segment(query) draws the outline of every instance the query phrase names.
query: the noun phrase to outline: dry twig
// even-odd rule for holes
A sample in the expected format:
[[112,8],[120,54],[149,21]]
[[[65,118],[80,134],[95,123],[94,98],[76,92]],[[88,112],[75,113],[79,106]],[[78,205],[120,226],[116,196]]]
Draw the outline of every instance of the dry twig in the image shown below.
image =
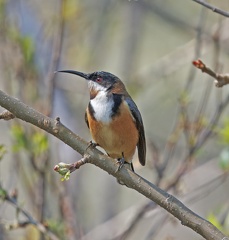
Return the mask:
[[202,72],[206,73],[216,79],[215,82],[215,86],[218,87],[222,87],[227,84],[229,84],[229,76],[228,72],[227,74],[221,74],[217,73],[213,70],[207,66],[202,62],[203,61],[199,59],[194,61],[193,60],[193,65],[198,68],[202,70]]
[[229,13],[212,5],[202,0],[191,0],[198,3],[209,9],[213,10],[212,11],[217,13],[226,17],[229,17]]
[[25,227],[28,225],[34,225],[37,229],[51,240],[59,240],[59,238],[42,224],[41,222],[37,221],[32,217],[30,213],[20,206],[21,205],[17,203],[17,199],[13,196],[11,196],[3,189],[0,187],[1,192],[0,199],[2,199],[8,202],[14,206],[15,206],[18,212],[25,216],[27,220],[23,221],[18,221],[11,224],[7,224],[6,226],[8,229],[12,229]]

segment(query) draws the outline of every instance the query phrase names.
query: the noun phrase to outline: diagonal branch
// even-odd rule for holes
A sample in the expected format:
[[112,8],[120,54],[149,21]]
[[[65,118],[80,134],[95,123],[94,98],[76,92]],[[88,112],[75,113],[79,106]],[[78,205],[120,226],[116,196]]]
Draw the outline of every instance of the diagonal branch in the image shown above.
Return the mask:
[[198,3],[209,9],[213,10],[212,11],[217,13],[226,17],[229,17],[229,13],[212,5],[208,3],[203,0],[191,0]]
[[48,132],[67,144],[82,155],[87,155],[87,162],[93,164],[107,172],[125,184],[126,186],[135,190],[156,203],[180,220],[182,224],[194,230],[206,239],[210,239],[221,240],[226,237],[225,235],[209,222],[196,214],[188,208],[181,202],[173,196],[164,191],[140,176],[126,168],[122,168],[120,171],[116,171],[117,167],[116,160],[109,157],[103,154],[98,150],[94,148],[88,148],[88,143],[63,125],[58,118],[55,120],[45,116],[16,99],[6,94],[0,90],[0,105],[12,113],[16,117],[32,124]]

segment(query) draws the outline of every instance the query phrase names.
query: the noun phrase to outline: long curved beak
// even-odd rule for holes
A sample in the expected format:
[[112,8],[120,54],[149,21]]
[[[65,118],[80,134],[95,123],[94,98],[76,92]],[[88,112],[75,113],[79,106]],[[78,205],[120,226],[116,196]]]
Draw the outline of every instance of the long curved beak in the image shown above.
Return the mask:
[[68,73],[72,74],[77,75],[86,79],[87,80],[89,80],[89,74],[86,74],[78,71],[68,70],[61,70],[59,71],[55,71],[58,72]]

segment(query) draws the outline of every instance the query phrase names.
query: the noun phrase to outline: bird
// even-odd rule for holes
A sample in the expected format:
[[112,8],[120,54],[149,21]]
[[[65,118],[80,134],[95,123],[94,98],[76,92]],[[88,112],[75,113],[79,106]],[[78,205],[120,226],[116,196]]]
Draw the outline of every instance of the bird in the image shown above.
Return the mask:
[[92,138],[95,142],[94,144],[103,148],[110,157],[116,159],[118,164],[118,171],[122,168],[124,164],[128,164],[133,172],[134,170],[132,160],[137,146],[138,152],[138,158],[141,165],[144,166],[146,161],[146,144],[144,127],[141,114],[137,106],[127,91],[123,82],[116,76],[108,72],[103,71],[99,71],[87,74],[82,72],[71,70],[60,70],[56,72],[59,72],[73,74],[84,78],[88,83],[90,98],[85,114],[85,120],[91,134]]

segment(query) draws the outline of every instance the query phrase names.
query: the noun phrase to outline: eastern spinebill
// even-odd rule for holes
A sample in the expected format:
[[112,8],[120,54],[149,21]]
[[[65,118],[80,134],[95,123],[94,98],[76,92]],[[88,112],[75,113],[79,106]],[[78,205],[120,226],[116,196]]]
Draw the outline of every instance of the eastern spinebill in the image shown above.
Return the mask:
[[144,167],[146,160],[146,143],[143,123],[141,115],[135,103],[127,91],[125,86],[121,80],[116,76],[108,72],[101,71],[88,74],[71,70],[63,70],[59,72],[74,74],[87,80],[90,93],[90,100],[85,115],[85,120],[90,130],[91,135],[96,144],[103,148],[110,157],[117,159],[119,165],[118,170],[122,167],[124,163],[129,163],[133,171],[132,159],[137,146],[138,150],[138,155],[139,161]]

